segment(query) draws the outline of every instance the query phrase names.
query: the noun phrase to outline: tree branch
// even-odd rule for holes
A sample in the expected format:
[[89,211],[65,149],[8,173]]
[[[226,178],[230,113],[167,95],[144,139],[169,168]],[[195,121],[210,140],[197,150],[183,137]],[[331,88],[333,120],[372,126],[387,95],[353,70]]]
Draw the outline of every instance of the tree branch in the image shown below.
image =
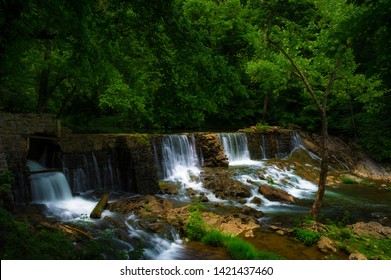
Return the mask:
[[267,41],[281,52],[288,60],[295,71],[295,74],[299,76],[299,77],[303,82],[305,86],[317,107],[320,112],[323,112],[325,109],[319,101],[317,97],[315,92],[312,87],[305,75],[301,70],[294,60],[290,54],[286,52],[286,50],[277,43],[270,38],[270,21],[268,21],[268,25],[266,33],[266,37]]

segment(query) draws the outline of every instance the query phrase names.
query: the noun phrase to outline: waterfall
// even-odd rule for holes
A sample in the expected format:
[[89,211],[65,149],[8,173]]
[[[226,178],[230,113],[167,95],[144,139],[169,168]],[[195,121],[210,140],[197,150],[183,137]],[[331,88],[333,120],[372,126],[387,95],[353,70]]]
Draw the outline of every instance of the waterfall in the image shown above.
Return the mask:
[[170,135],[164,137],[161,142],[162,162],[162,171],[163,179],[167,179],[172,177],[181,172],[188,170],[197,169],[199,168],[199,162],[195,146],[195,141],[194,136],[180,135]]
[[158,175],[159,179],[173,182],[181,187],[181,193],[184,194],[186,190],[190,188],[197,191],[205,191],[200,180],[200,160],[197,154],[194,135],[167,135],[159,139],[154,143],[155,159],[158,171]]
[[252,162],[250,158],[250,153],[248,148],[246,135],[243,133],[222,133],[218,135],[220,138],[229,161],[230,165],[237,165],[249,163],[251,164]]
[[72,199],[72,194],[68,183],[63,173],[59,172],[45,172],[46,168],[40,165],[38,162],[28,161],[27,164],[31,172],[38,171],[42,171],[42,173],[32,174],[30,178],[31,182],[31,194],[33,202],[47,202],[61,200],[65,200]]
[[120,172],[115,161],[113,164],[112,155],[105,155],[105,157],[98,157],[94,152],[90,153],[82,154],[76,157],[68,156],[64,156],[62,163],[63,168],[62,169],[71,186],[74,193],[83,193],[90,190],[105,189],[120,190],[121,188]]

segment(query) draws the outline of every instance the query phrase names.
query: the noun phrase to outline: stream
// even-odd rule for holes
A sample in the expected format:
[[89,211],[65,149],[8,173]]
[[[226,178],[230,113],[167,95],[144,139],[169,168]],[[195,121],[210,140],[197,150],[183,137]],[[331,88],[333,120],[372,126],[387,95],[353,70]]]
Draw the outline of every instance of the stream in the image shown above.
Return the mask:
[[[176,205],[192,204],[194,197],[206,197],[208,202],[202,204],[211,208],[217,203],[241,208],[247,206],[265,214],[258,220],[265,231],[271,223],[292,227],[299,218],[309,212],[317,190],[316,184],[306,179],[297,172],[297,167],[291,159],[292,153],[299,151],[307,154],[311,161],[299,163],[308,169],[317,170],[316,162],[318,158],[302,147],[298,134],[292,137],[292,151],[288,153],[277,153],[273,158],[258,160],[251,159],[245,134],[237,133],[223,133],[218,135],[222,143],[229,162],[227,173],[233,179],[247,186],[251,195],[240,201],[219,197],[212,191],[204,187],[202,180],[202,157],[197,150],[194,137],[190,135],[168,135],[159,143],[154,144],[155,154],[161,155],[155,157],[159,180],[177,185],[179,189],[177,194],[159,194],[159,198],[170,199]],[[134,214],[121,214],[104,210],[103,219],[97,220],[90,219],[88,215],[94,208],[99,198],[94,191],[84,189],[85,184],[82,180],[87,172],[81,171],[82,177],[75,179],[80,196],[73,196],[65,176],[60,172],[39,173],[31,176],[32,203],[45,206],[45,215],[59,220],[64,223],[81,225],[96,237],[109,232],[112,241],[119,250],[136,252],[140,248],[143,252],[144,259],[224,259],[227,255],[217,250],[213,253],[206,247],[192,243],[185,244],[174,227],[167,229],[163,235],[151,232],[142,225],[146,222]],[[334,184],[327,189],[322,210],[322,219],[332,219],[341,218],[348,213],[351,222],[377,220],[386,225],[391,225],[391,211],[389,204],[391,193],[368,184]],[[257,190],[259,185],[269,185],[283,190],[294,197],[295,203],[269,200]],[[263,231],[259,231],[251,241],[254,245],[263,246],[270,241]],[[113,200],[125,197],[135,197],[139,195],[127,194],[113,191],[111,198]],[[41,171],[46,169],[37,163],[29,161],[28,165],[31,171]],[[309,253],[296,258],[320,258],[316,253]],[[279,237],[274,237],[275,244],[285,244]],[[93,168],[97,164],[93,162],[88,167],[92,170],[87,174],[94,174]],[[261,144],[262,155],[266,155],[265,148]],[[112,173],[109,164],[106,169]],[[107,255],[108,260],[114,256]]]

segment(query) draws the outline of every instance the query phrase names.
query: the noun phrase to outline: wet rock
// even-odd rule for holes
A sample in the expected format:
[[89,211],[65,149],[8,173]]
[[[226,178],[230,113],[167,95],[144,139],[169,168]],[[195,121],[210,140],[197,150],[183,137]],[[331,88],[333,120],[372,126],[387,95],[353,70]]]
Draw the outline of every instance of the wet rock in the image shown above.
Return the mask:
[[204,161],[204,167],[228,167],[228,159],[224,153],[224,150],[221,142],[219,138],[216,134],[201,134],[197,136],[197,143],[201,150],[203,155]]
[[265,185],[261,185],[260,187],[259,185],[259,192],[267,198],[271,200],[283,201],[291,203],[293,203],[295,202],[293,196],[289,194],[285,191],[281,189],[279,189],[275,187]]
[[333,252],[333,253],[337,252],[337,249],[333,241],[329,238],[325,236],[321,236],[321,237],[317,244],[317,248],[322,252],[326,254]]
[[364,254],[356,252],[357,253],[353,253],[349,255],[349,260],[367,260],[367,258]]
[[247,206],[243,206],[242,211],[243,214],[256,218],[260,218],[264,215],[263,212],[257,210],[251,207]]
[[367,223],[363,222],[358,222],[352,225],[348,226],[348,228],[352,229],[356,234],[360,236],[365,235],[371,235],[376,238],[391,238],[391,227],[385,226],[377,222],[372,221]]
[[188,196],[194,196],[198,193],[194,190],[195,189],[190,188],[186,189],[185,195]]
[[206,172],[201,175],[203,175],[204,187],[213,191],[216,196],[221,198],[228,199],[240,200],[242,198],[250,197],[251,193],[249,187],[242,183],[236,180],[231,178],[227,172]]
[[114,212],[129,213],[133,212],[137,215],[142,216],[151,216],[160,217],[166,213],[173,208],[172,202],[170,200],[158,198],[153,196],[146,196],[130,199],[121,200],[109,203],[108,202],[107,209]]
[[257,205],[261,205],[262,203],[262,202],[261,198],[258,197],[254,197],[250,202],[256,204]]
[[160,192],[164,194],[177,195],[178,195],[179,191],[179,187],[178,185],[167,182],[160,182],[159,185]]

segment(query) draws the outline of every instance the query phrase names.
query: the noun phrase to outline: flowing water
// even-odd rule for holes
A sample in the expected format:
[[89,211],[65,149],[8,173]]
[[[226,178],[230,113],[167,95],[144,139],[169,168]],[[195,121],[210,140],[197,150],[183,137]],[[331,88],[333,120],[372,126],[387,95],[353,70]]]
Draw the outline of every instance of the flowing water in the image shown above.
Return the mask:
[[[290,153],[301,149],[312,161],[300,163],[314,170],[318,169],[319,158],[301,145],[300,137],[294,133],[292,137],[292,151],[281,151],[277,140],[277,159],[270,160],[265,157],[268,153],[264,137],[260,146],[263,160],[252,160],[248,148],[246,135],[242,133],[220,133],[219,136],[229,160],[228,173],[236,180],[247,186],[251,192],[251,196],[240,202],[217,198],[213,192],[203,187],[202,178],[202,155],[197,150],[194,135],[166,135],[158,142],[154,143],[156,165],[159,179],[177,185],[179,190],[178,195],[163,195],[164,198],[169,198],[183,205],[191,203],[193,197],[206,196],[210,203],[217,202],[238,207],[249,206],[266,214],[260,221],[265,226],[271,223],[291,225],[302,215],[308,213],[317,191],[317,186],[299,175],[294,164],[290,162]],[[95,155],[89,157],[84,156],[84,165],[72,173],[73,187],[82,195],[73,198],[71,190],[63,174],[59,172],[44,172],[31,175],[32,202],[39,204],[45,204],[48,210],[46,215],[56,217],[65,222],[90,223],[101,229],[114,228],[104,218],[97,222],[87,217],[96,204],[98,198],[88,199],[88,185],[92,181],[99,185],[115,183],[119,174],[111,167],[111,161],[104,167],[98,165]],[[322,213],[325,218],[341,217],[348,211],[353,222],[361,220],[381,220],[386,224],[391,224],[391,211],[389,205],[391,193],[372,186],[339,184],[331,187],[326,191]],[[168,237],[146,231],[141,224],[142,219],[134,215],[118,215],[105,210],[102,215],[120,220],[124,225],[127,238],[115,239],[118,245],[118,250],[131,251],[142,247],[145,259],[179,259],[197,257],[197,253],[187,249],[177,232],[173,228]],[[280,201],[273,201],[260,194],[258,185],[267,185],[284,190],[295,198],[295,203],[288,203]],[[32,171],[45,171],[45,167],[29,160],[28,165]],[[252,243],[257,244],[255,239]],[[192,194],[187,193],[191,190]]]

